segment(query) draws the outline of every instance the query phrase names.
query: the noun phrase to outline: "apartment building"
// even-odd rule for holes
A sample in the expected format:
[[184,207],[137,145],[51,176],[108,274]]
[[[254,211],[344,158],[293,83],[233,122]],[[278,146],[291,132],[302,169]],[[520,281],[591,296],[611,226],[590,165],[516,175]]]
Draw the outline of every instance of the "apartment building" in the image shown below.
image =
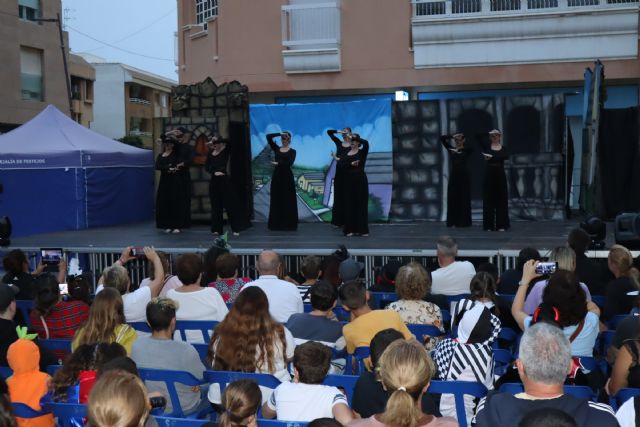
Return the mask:
[[72,99],[72,116],[73,120],[88,128],[94,119],[93,109],[94,97],[93,88],[95,80],[95,68],[79,55],[69,54],[69,69]]

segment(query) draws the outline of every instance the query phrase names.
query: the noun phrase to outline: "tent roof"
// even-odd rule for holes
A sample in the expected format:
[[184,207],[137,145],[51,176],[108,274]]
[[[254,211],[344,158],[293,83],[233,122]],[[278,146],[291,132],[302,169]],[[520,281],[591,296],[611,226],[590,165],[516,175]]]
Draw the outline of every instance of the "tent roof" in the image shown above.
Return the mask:
[[153,163],[153,154],[151,150],[137,148],[111,139],[94,132],[73,121],[54,106],[49,104],[45,109],[32,119],[14,130],[0,136],[0,169],[30,169],[92,167],[150,167]]

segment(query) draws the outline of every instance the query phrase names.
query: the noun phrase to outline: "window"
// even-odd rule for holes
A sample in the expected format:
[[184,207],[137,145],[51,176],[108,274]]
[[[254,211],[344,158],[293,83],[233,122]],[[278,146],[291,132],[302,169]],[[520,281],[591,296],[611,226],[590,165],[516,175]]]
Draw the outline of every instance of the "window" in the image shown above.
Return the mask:
[[43,101],[43,83],[42,50],[22,46],[20,54],[21,74],[21,92],[23,100]]
[[168,98],[167,94],[161,94],[160,97],[160,103],[161,107],[166,108],[167,108],[168,104]]
[[92,101],[93,99],[93,81],[87,80],[85,83],[86,92],[85,97],[85,101]]
[[82,94],[81,90],[82,80],[76,77],[71,76],[71,85],[72,99],[75,100],[81,100],[82,98]]
[[218,0],[195,0],[196,10],[196,24],[203,25],[204,29],[207,30],[207,22],[211,17],[217,16]]
[[40,0],[18,0],[19,11],[19,15],[20,19],[32,21],[40,17]]

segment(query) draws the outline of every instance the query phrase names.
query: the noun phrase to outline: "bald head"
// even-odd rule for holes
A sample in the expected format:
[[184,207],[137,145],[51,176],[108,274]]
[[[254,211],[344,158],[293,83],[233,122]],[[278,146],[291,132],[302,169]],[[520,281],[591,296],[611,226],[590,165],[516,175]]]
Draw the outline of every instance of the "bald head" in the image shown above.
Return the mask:
[[260,253],[258,260],[257,267],[260,275],[277,275],[280,262],[279,255],[274,251],[269,250],[265,250]]

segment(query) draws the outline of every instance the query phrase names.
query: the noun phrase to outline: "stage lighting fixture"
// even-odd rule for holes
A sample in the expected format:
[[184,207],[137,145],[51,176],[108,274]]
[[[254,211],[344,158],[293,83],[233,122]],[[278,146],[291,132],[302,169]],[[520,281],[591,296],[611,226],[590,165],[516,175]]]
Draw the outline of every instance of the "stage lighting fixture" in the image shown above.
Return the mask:
[[10,245],[10,239],[12,228],[11,222],[8,216],[4,216],[0,218],[0,246],[6,247]]
[[595,216],[591,216],[585,221],[580,223],[580,228],[584,230],[591,238],[591,243],[589,249],[594,250],[602,249],[605,247],[606,229],[606,223],[599,218]]
[[614,234],[616,243],[623,245],[630,249],[640,249],[640,213],[623,213],[616,216]]

